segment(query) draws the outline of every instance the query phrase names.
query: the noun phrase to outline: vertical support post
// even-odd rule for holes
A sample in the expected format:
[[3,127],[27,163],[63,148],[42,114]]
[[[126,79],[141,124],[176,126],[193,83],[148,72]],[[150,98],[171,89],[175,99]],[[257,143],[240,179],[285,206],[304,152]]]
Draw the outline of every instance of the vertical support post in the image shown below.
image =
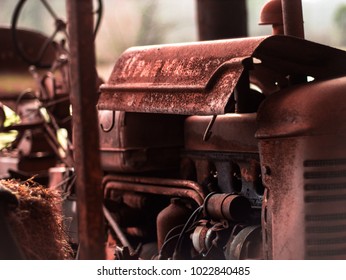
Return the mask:
[[284,34],[286,35],[293,36],[301,38],[305,38],[304,32],[303,17],[302,4],[301,0],[281,0],[282,6],[283,17],[284,29]]
[[197,10],[198,24],[199,40],[210,40],[243,37],[247,37],[247,17],[246,0],[197,0]]
[[[298,37],[304,39],[305,36],[304,31],[303,17],[302,4],[301,0],[281,0],[283,17],[284,31],[284,35],[293,36]],[[290,82],[293,84],[298,84],[305,83],[307,80],[305,76],[295,75],[290,76]]]
[[102,174],[100,164],[99,148],[98,125],[96,105],[97,101],[97,75],[95,65],[95,55],[93,29],[93,13],[92,0],[66,0],[69,27],[71,71],[71,101],[73,113],[73,140],[77,191],[77,204],[80,246],[79,251],[79,259],[104,259],[104,227],[102,209],[102,198],[103,200],[101,185]]

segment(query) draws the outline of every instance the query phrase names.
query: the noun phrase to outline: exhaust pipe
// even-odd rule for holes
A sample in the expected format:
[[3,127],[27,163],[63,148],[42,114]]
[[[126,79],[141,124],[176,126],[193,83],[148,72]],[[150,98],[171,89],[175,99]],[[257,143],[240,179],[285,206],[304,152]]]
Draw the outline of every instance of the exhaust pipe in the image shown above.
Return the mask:
[[302,4],[301,0],[281,0],[283,17],[284,30],[284,34],[286,35],[298,37],[304,39],[305,35],[304,34],[303,17]]

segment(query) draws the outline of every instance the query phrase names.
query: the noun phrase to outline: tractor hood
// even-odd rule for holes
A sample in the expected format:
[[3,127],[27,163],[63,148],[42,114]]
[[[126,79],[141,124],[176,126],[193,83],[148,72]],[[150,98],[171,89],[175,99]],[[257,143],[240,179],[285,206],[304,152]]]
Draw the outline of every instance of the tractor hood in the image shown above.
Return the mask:
[[273,88],[281,80],[287,79],[290,75],[310,76],[317,80],[346,75],[346,52],[302,39],[286,36],[271,36],[267,37],[259,37],[177,44],[136,47],[126,50],[117,61],[108,81],[100,87],[100,95],[97,107],[102,110],[115,110],[133,112],[143,112],[190,115],[213,115],[227,113],[231,103],[234,103],[234,93],[243,75],[264,88]]

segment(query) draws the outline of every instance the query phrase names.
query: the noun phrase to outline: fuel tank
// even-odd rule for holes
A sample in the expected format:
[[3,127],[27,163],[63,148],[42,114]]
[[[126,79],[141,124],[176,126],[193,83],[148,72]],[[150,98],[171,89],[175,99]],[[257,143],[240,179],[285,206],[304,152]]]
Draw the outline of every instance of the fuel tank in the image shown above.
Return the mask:
[[104,170],[108,171],[123,172],[143,172],[159,170],[167,170],[177,168],[180,160],[179,153],[183,146],[183,134],[184,116],[141,113],[132,113],[119,111],[105,110],[99,110],[99,126],[100,144],[101,164]]
[[284,90],[267,98],[262,104],[258,113],[258,128],[256,135],[259,141],[259,150],[263,180],[265,188],[262,209],[262,225],[265,254],[267,259],[346,259],[346,253],[346,103],[345,99],[346,77],[341,77],[328,80],[312,82]]

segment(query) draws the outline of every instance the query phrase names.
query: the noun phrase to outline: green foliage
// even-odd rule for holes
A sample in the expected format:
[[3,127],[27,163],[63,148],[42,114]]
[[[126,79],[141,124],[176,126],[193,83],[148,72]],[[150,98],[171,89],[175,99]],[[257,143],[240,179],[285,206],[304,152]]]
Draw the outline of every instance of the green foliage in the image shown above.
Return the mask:
[[336,10],[334,17],[334,21],[339,31],[341,44],[344,45],[346,44],[346,4],[341,4]]
[[174,24],[165,22],[161,20],[158,14],[158,0],[148,0],[142,2],[140,6],[140,11],[141,17],[140,22],[141,22],[137,37],[135,44],[138,45],[149,45],[161,43],[164,39],[166,33],[172,28],[174,28]]
[[346,24],[346,4],[342,4],[337,8],[335,13],[334,20],[337,26],[342,29],[345,28]]
[[[8,132],[0,132],[0,149],[2,149],[4,148],[14,141],[18,133],[15,131],[12,131]],[[19,122],[19,116],[14,112],[10,109],[8,107],[4,106],[5,113],[6,117],[5,124],[3,125],[7,126],[11,125],[11,124]]]

